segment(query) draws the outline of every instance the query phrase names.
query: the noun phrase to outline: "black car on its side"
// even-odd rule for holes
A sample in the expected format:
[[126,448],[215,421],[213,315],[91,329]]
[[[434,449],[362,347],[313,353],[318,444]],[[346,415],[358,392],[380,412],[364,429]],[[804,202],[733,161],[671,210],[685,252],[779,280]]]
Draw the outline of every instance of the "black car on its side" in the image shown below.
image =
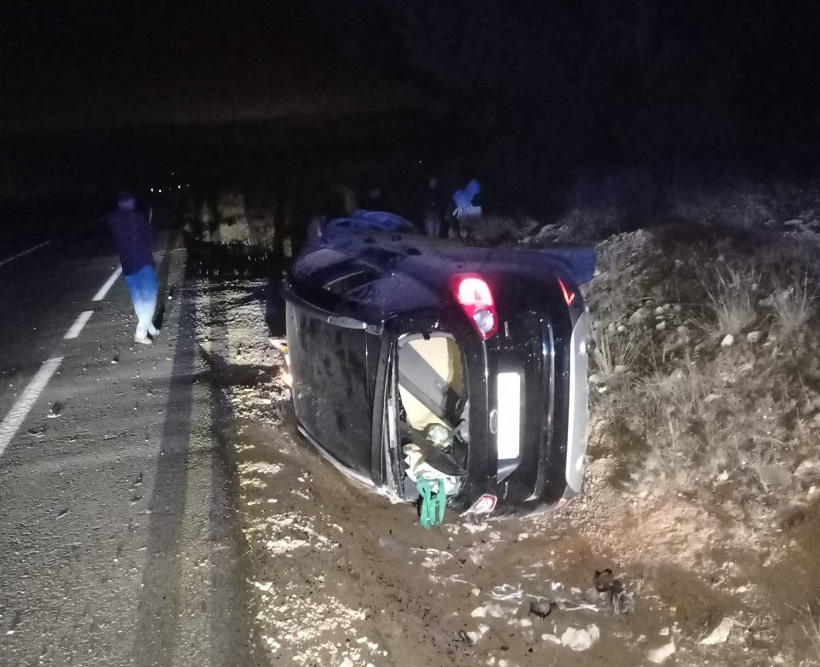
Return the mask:
[[343,472],[394,497],[416,501],[418,476],[443,480],[449,507],[459,512],[524,514],[559,506],[581,491],[587,427],[587,314],[572,267],[559,252],[476,247],[420,236],[409,226],[372,225],[347,219],[334,222],[292,264],[285,289],[289,364],[295,413],[302,433]]

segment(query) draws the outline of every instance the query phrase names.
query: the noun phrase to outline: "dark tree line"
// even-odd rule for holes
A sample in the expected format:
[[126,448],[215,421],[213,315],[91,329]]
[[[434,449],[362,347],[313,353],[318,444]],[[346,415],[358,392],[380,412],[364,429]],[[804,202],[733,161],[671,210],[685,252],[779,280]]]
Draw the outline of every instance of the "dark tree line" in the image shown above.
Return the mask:
[[386,69],[408,67],[434,78],[443,90],[459,95],[495,130],[516,131],[530,141],[577,161],[589,156],[605,159],[650,160],[673,156],[709,158],[717,154],[738,159],[760,160],[772,155],[804,157],[816,155],[820,85],[820,6],[807,0],[779,4],[765,0],[576,0],[568,2],[448,0],[444,2],[373,0],[340,3],[332,0],[312,0],[312,7],[328,29],[362,62],[378,63]]

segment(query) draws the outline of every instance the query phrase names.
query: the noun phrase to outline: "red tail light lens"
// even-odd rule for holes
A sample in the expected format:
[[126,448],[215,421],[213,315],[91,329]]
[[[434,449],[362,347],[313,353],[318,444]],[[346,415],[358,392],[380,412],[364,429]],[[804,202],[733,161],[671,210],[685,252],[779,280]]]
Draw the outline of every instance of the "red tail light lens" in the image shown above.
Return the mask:
[[575,292],[568,289],[562,280],[558,277],[558,282],[562,292],[565,301],[568,307],[572,304],[576,296]]
[[455,296],[476,329],[485,341],[498,331],[498,318],[492,294],[486,282],[478,274],[462,274],[453,277],[452,283]]

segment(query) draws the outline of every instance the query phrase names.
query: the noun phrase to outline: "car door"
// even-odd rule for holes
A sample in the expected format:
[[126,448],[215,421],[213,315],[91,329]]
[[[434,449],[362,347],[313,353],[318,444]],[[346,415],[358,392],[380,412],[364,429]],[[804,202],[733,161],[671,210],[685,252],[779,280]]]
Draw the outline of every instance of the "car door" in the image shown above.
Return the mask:
[[371,479],[373,403],[381,335],[377,308],[370,303],[368,286],[384,277],[377,269],[353,261],[343,263],[312,276],[310,280],[292,285],[288,291],[287,322],[295,410],[299,422],[316,444],[345,466]]

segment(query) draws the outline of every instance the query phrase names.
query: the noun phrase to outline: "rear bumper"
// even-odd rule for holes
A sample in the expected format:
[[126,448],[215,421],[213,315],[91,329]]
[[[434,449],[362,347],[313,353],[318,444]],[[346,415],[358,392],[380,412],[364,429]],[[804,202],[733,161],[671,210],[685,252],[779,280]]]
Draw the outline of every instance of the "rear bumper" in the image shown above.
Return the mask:
[[[505,341],[501,331],[497,340],[468,345],[466,353],[471,406],[469,473],[459,494],[450,500],[455,511],[467,511],[484,493],[496,496],[497,502],[493,515],[517,515],[537,513],[560,507],[581,492],[587,441],[588,406],[588,320],[582,308],[574,323],[544,318],[529,323],[530,330],[515,342]],[[525,323],[517,322],[513,326],[522,327]]]

